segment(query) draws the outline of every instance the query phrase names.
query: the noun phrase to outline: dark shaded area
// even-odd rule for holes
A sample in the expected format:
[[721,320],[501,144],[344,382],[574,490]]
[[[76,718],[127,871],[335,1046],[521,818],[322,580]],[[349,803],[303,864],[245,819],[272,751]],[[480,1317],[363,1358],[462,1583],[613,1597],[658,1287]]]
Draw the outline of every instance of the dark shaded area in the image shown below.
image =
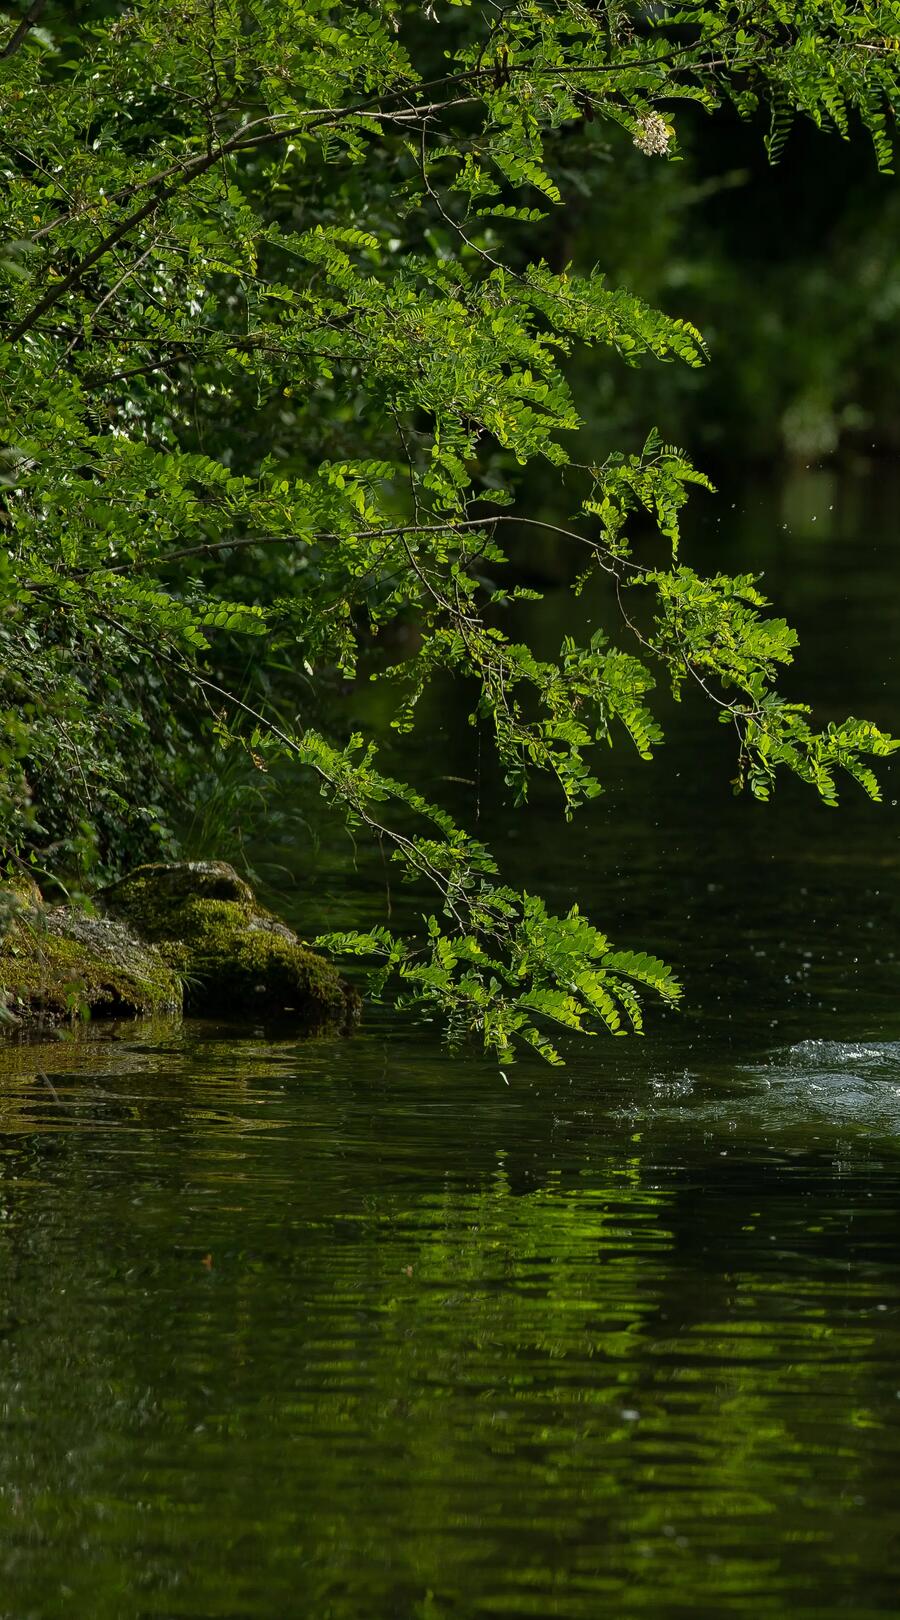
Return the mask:
[[548,222],[547,255],[584,266],[597,263],[617,282],[697,324],[711,345],[711,365],[700,373],[648,365],[629,375],[587,362],[577,367],[592,433],[605,442],[612,428],[638,436],[649,421],[716,467],[737,457],[809,462],[893,453],[900,441],[900,417],[893,381],[899,360],[900,275],[896,255],[900,215],[895,178],[878,173],[871,149],[859,132],[848,142],[798,119],[777,165],[767,162],[761,125],[742,123],[730,109],[710,116],[678,108],[677,117],[685,161],[674,164],[644,157],[619,140],[614,147],[615,161],[600,172],[588,198],[580,198],[580,165],[574,163],[568,194],[581,223],[573,236],[555,240]]

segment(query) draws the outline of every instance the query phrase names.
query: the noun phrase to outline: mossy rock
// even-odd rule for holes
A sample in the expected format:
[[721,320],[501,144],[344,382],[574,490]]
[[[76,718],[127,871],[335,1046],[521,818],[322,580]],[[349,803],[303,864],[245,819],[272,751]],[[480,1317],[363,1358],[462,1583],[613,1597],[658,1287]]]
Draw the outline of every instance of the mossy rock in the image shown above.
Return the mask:
[[129,928],[113,919],[92,918],[67,907],[44,907],[36,887],[18,885],[0,888],[0,1022],[7,1027],[51,1026],[86,1014],[113,1017],[127,1017],[181,1011],[182,993],[180,978],[153,945],[138,938]]
[[115,1018],[185,1011],[240,1020],[260,1017],[283,1020],[308,1028],[348,1029],[359,1017],[359,996],[330,963],[303,944],[292,930],[258,905],[251,887],[223,862],[199,862],[141,867],[94,897],[100,914],[91,916],[70,907],[46,907],[33,884],[0,887],[0,1027],[34,1029],[86,1015]]
[[142,866],[95,897],[104,914],[122,920],[143,939],[155,946],[165,963],[179,975],[183,984],[185,1010],[191,1013],[284,1018],[309,1026],[335,1025],[346,1028],[359,1016],[359,996],[330,963],[303,944],[290,928],[259,906],[250,886],[223,862],[186,862]]

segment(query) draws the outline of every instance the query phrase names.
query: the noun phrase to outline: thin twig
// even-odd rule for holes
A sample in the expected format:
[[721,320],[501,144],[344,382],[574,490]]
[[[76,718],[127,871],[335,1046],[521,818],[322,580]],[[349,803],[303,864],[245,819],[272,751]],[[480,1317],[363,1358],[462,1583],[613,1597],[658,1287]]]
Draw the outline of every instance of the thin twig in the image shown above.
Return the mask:
[[72,1105],[64,1102],[60,1097],[49,1077],[44,1071],[40,1070],[36,1072],[36,1076],[46,1087],[49,1091],[54,1102],[58,1107],[70,1113],[75,1111]]

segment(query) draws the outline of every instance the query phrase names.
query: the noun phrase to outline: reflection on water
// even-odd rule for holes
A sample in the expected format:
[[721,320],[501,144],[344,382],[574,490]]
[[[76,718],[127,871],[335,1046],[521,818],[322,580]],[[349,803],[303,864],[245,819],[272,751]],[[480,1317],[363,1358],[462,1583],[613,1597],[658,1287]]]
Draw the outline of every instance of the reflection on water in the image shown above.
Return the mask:
[[[476,1617],[810,1620],[896,1616],[900,1608],[900,1021],[897,1008],[895,818],[853,803],[841,820],[790,793],[766,813],[717,791],[723,762],[687,710],[644,798],[640,766],[610,782],[610,805],[555,847],[547,881],[485,783],[480,822],[511,864],[563,901],[575,890],[620,939],[663,949],[684,968],[694,1010],[654,1023],[647,1040],[573,1043],[565,1072],[523,1061],[505,1086],[491,1062],[447,1059],[431,1033],[376,1013],[350,1044],[166,1022],[90,1031],[71,1042],[0,1049],[0,1615],[15,1620],[274,1620],[471,1620]],[[890,552],[860,554],[852,571],[840,546],[826,554],[835,598],[797,552],[793,613],[818,627],[804,684],[827,706],[845,679],[853,707],[897,728],[900,688],[883,638],[897,615]],[[334,848],[321,906],[346,904],[347,859]],[[355,904],[382,904],[381,877],[361,863]],[[456,732],[449,726],[440,769],[453,770]]]
[[[557,1075],[528,1066],[507,1090],[481,1061],[452,1068],[438,1050],[400,1030],[367,1033],[351,1044],[233,1039],[209,1026],[120,1031],[116,1039],[10,1052],[4,1099],[0,1383],[5,1442],[0,1468],[0,1549],[5,1611],[18,1616],[274,1616],[386,1617],[895,1614],[900,1566],[895,1496],[900,1439],[900,1144],[896,1048],[811,1043],[754,1068],[728,1068],[710,1054],[664,1089],[656,1054],[634,1043]],[[853,1105],[838,1106],[842,1074]]]

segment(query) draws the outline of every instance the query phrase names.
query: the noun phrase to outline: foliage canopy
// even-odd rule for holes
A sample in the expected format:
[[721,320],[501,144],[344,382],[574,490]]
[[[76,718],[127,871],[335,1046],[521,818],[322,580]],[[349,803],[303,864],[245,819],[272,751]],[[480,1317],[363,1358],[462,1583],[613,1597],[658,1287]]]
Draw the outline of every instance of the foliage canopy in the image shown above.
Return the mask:
[[[603,279],[528,257],[529,234],[562,200],[553,172],[562,152],[590,173],[610,138],[632,140],[648,163],[677,157],[679,103],[732,104],[743,118],[762,119],[773,161],[798,114],[845,135],[861,123],[887,170],[900,70],[900,5],[894,0],[727,0],[646,6],[627,0],[516,0],[487,8],[396,0],[150,0],[69,8],[37,0],[0,39],[3,228],[0,234],[0,593],[0,838],[9,857],[55,870],[115,869],[125,850],[165,845],[166,782],[173,755],[198,736],[246,749],[258,764],[286,754],[306,765],[337,812],[386,842],[407,877],[436,889],[440,904],[417,941],[384,930],[329,937],[333,950],[376,957],[380,973],[506,1058],[517,1039],[556,1059],[546,1027],[640,1029],[642,992],[678,998],[672,972],[652,955],[618,950],[576,910],[561,918],[503,884],[489,851],[413,788],[382,773],[371,741],[277,718],[271,671],[286,665],[313,690],[334,671],[353,677],[362,647],[403,612],[417,615],[420,645],[391,677],[398,731],[413,725],[417,700],[439,672],[475,681],[477,722],[492,731],[510,792],[521,803],[536,772],[550,773],[568,817],[600,791],[597,745],[624,736],[647,758],[662,737],[649,700],[656,676],[699,685],[737,736],[737,782],[766,799],[780,770],[796,774],[833,805],[842,770],[877,798],[870,761],[898,745],[867,720],[815,728],[807,708],[782,699],[775,683],[796,639],[749,576],[700,576],[679,557],[679,516],[691,489],[709,481],[654,430],[635,452],[603,451],[581,465],[566,448],[581,419],[565,374],[573,350],[604,346],[629,367],[646,357],[695,368],[707,359],[700,332]],[[507,636],[507,557],[523,524],[547,528],[516,506],[516,468],[538,460],[563,470],[579,511],[565,535],[584,552],[577,588],[599,570],[620,604],[624,644],[566,639],[552,662]]]

